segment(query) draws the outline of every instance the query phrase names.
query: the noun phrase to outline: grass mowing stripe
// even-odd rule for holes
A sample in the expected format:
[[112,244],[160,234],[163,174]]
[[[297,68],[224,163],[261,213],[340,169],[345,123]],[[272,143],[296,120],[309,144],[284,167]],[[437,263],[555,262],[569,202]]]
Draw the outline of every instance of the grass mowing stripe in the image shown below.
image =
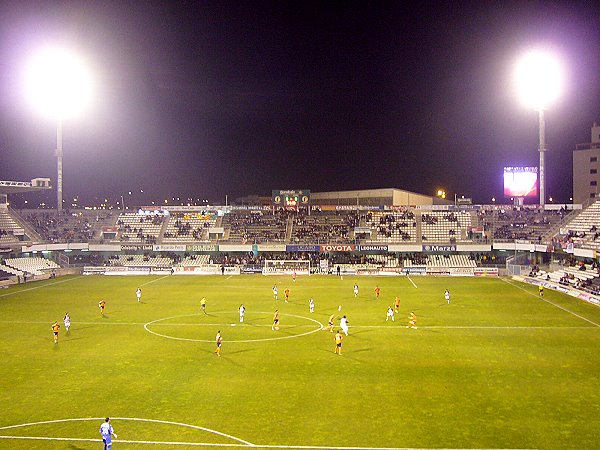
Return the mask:
[[600,324],[597,323],[565,308],[539,296],[534,294],[520,286],[517,285],[507,280],[501,278],[501,282],[502,281],[525,292],[529,295],[535,298],[543,301],[574,316],[579,318],[596,326],[596,327],[600,327]]

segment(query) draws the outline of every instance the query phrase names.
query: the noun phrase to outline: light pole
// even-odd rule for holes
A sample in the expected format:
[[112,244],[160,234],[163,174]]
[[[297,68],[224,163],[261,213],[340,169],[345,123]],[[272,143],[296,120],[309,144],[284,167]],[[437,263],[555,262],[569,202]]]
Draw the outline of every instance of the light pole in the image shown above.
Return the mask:
[[79,58],[63,49],[53,48],[46,48],[35,54],[28,63],[26,78],[27,91],[30,102],[43,113],[57,119],[57,143],[56,147],[57,169],[57,212],[61,214],[63,206],[63,119],[74,116],[82,110],[90,100],[91,94],[91,80],[90,73]]
[[563,76],[561,66],[557,58],[549,52],[542,50],[534,50],[522,55],[516,67],[516,80],[521,101],[527,106],[538,112],[539,132],[539,177],[540,205],[545,205],[545,187],[546,183],[545,168],[545,152],[547,151],[545,143],[545,119],[544,112],[549,104],[557,100],[561,93]]

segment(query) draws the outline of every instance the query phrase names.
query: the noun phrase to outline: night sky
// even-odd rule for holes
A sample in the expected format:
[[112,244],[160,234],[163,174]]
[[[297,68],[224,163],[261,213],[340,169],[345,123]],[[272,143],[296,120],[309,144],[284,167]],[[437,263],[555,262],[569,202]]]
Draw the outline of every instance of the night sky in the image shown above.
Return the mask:
[[[555,50],[563,62],[568,76],[562,98],[547,111],[547,194],[559,202],[568,202],[572,191],[572,151],[578,143],[589,142],[592,122],[600,120],[600,8],[593,2],[440,2],[174,1],[64,2],[0,2],[0,179],[26,181],[38,176],[56,178],[56,122],[38,114],[24,101],[22,68],[35,48],[51,43],[76,49],[90,63],[95,79],[96,99],[81,117],[64,122],[64,199],[78,195],[83,203],[133,194],[127,201],[147,204],[170,197],[205,199],[216,205],[246,194],[270,195],[271,189],[307,189],[321,191],[396,187],[432,196],[438,186],[483,204],[502,199],[502,167],[539,165],[537,115],[518,101],[511,78],[516,58],[527,49],[541,46]],[[48,197],[55,203],[54,190]]]

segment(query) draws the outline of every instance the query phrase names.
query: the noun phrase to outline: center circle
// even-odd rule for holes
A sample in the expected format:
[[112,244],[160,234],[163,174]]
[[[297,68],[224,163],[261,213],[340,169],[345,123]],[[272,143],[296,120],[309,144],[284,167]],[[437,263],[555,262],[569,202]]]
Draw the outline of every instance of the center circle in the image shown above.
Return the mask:
[[[277,336],[259,339],[245,339],[231,340],[227,339],[227,343],[243,343],[262,342],[296,338],[308,335],[320,331],[324,328],[324,325],[315,319],[308,317],[292,314],[288,314],[280,313],[281,316],[294,317],[294,318],[303,319],[314,323],[317,327],[306,332],[293,335],[281,336]],[[214,342],[214,339],[202,339],[184,338],[156,332],[151,330],[149,326],[168,320],[187,317],[202,316],[202,314],[195,313],[195,314],[178,315],[174,316],[157,319],[146,323],[143,326],[146,331],[157,336],[169,339],[193,342]],[[204,326],[212,326],[216,327],[229,325],[234,326],[239,324],[232,323],[227,325],[221,324],[197,324]],[[258,311],[253,314],[273,314],[271,312]],[[224,312],[213,312],[212,315],[229,314]]]

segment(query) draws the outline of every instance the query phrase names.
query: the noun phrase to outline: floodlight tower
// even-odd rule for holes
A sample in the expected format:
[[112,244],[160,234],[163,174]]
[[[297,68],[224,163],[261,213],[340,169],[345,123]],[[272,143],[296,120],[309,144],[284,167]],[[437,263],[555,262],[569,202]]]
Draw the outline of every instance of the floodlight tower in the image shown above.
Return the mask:
[[539,130],[539,159],[540,205],[545,205],[545,121],[544,112],[549,104],[553,103],[560,96],[562,81],[562,71],[557,58],[545,51],[535,50],[524,54],[518,62],[516,72],[517,84],[521,99],[524,104],[538,112]]
[[79,58],[63,49],[49,48],[36,53],[30,61],[27,74],[27,89],[30,102],[38,109],[46,115],[53,117],[57,122],[56,136],[57,140],[56,154],[57,162],[57,212],[62,213],[63,202],[63,119],[74,116],[82,110],[90,100],[91,94],[91,77],[86,67]]

